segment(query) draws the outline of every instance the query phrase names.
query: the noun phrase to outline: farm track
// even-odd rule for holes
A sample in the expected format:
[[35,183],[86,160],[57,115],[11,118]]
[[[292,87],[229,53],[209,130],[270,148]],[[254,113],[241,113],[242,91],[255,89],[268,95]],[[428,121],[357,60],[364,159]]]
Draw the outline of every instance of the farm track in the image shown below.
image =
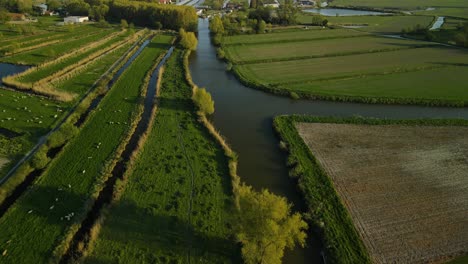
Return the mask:
[[112,170],[111,175],[104,184],[104,188],[100,191],[99,195],[91,209],[75,234],[72,240],[70,248],[61,259],[59,263],[72,263],[79,260],[83,254],[83,250],[87,249],[89,245],[91,237],[90,233],[102,214],[102,210],[111,203],[114,197],[116,189],[116,181],[124,178],[128,163],[132,156],[138,151],[139,145],[138,143],[143,135],[149,130],[149,124],[151,124],[151,118],[155,118],[152,114],[156,106],[155,102],[156,86],[150,87],[151,84],[157,84],[159,72],[172,53],[175,47],[171,47],[160,61],[156,65],[155,69],[151,73],[151,80],[147,85],[145,89],[146,93],[143,113],[141,114],[141,118],[137,123],[136,130],[128,137],[130,138],[123,151],[121,157]]

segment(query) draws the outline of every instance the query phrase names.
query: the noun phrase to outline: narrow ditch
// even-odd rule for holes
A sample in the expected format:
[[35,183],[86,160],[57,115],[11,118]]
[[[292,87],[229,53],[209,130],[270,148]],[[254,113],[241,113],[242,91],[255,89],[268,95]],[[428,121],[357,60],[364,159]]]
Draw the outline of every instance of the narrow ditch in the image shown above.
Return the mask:
[[155,105],[156,86],[160,70],[172,53],[175,47],[171,47],[152,73],[144,101],[144,110],[135,130],[125,148],[120,159],[114,167],[109,178],[105,184],[94,204],[83,222],[71,241],[71,244],[68,250],[59,262],[62,263],[73,263],[80,259],[83,255],[83,251],[86,250],[90,242],[90,233],[100,216],[103,208],[111,202],[114,196],[114,189],[116,181],[123,178],[126,168],[128,162],[133,153],[137,150],[139,141],[141,137],[149,128],[151,118],[151,114]]
[[[4,201],[0,205],[0,219],[21,195],[34,183],[37,178],[41,176],[45,169],[41,169],[39,170],[34,170],[27,175],[21,184],[18,185],[10,195],[6,197]],[[113,84],[120,76],[125,70],[139,55],[143,50],[150,42],[151,36],[149,39],[144,41],[139,48],[127,61],[113,76],[111,80],[107,85],[107,90],[111,89]],[[83,125],[90,113],[98,106],[104,95],[98,95],[92,102],[86,111],[83,113],[75,124],[75,126],[79,127]],[[63,145],[49,150],[48,149],[47,156],[51,159],[55,158],[63,148],[66,145]],[[54,129],[49,133],[52,133],[58,129]],[[64,119],[66,120],[71,113]],[[123,55],[124,58],[127,54],[127,53]]]

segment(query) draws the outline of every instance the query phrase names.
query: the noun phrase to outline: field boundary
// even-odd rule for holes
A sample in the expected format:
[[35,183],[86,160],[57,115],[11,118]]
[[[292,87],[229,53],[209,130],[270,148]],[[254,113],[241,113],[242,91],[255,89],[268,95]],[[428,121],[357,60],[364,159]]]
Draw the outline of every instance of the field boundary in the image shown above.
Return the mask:
[[401,120],[379,119],[355,117],[351,118],[321,117],[298,115],[278,116],[274,118],[274,128],[286,150],[288,154],[287,164],[290,170],[291,177],[298,177],[298,187],[309,209],[311,223],[320,230],[323,235],[327,260],[333,263],[338,263],[345,259],[350,263],[371,263],[369,254],[349,214],[337,193],[331,180],[298,133],[294,124],[298,122],[315,123],[355,124],[370,125],[387,125],[394,124],[412,126],[468,126],[468,121],[460,119],[419,119]]

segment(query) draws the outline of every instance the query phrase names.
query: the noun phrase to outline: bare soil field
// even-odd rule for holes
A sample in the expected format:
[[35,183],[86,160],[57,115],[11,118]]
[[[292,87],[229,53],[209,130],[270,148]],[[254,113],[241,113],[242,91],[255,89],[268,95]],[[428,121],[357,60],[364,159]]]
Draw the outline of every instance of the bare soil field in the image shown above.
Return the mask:
[[354,223],[375,263],[436,263],[446,261],[454,257],[468,253],[468,127],[453,127],[386,125],[367,125],[312,123],[300,123],[296,125],[299,133],[332,181],[339,196],[348,210]]

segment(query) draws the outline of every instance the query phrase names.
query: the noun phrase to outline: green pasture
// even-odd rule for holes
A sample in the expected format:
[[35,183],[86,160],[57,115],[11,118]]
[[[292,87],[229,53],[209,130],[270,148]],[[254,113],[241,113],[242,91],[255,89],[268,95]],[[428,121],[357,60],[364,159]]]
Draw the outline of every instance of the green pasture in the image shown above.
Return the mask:
[[[387,9],[394,9],[408,11],[423,15],[427,15],[450,16],[468,18],[468,2],[464,0],[443,0],[445,1],[437,0],[383,0],[334,0],[332,3],[333,6],[348,6]],[[434,10],[426,10],[429,8],[434,8]]]
[[441,100],[455,102],[468,102],[468,94],[466,86],[468,82],[468,76],[466,67],[444,67],[441,68],[425,70],[384,75],[366,76],[340,80],[333,80],[296,84],[292,84],[281,86],[281,88],[297,92],[329,96],[337,96],[341,95],[353,97],[354,96],[375,97],[393,99],[403,98],[408,100],[417,99],[430,101],[435,100]]
[[381,8],[398,8],[402,9],[409,10],[425,9],[431,7],[435,8],[439,7],[456,8],[468,8],[468,2],[464,0],[446,0],[442,1],[438,0],[333,0],[333,5],[346,6],[372,7]]
[[[64,237],[70,225],[82,221],[86,206],[86,202],[104,177],[102,173],[106,163],[114,159],[115,151],[129,131],[130,125],[136,114],[141,97],[141,85],[148,70],[154,65],[155,61],[168,47],[172,37],[164,36],[158,36],[152,42],[122,75],[99,105],[98,109],[92,113],[77,137],[70,141],[57,157],[52,161],[36,183],[24,194],[13,205],[0,220],[0,245],[6,252],[2,257],[2,263],[47,262],[52,256],[54,250]],[[70,216],[69,220],[64,216]]]
[[241,65],[237,67],[240,73],[245,77],[257,79],[264,83],[268,83],[272,84],[279,83],[297,83],[308,81],[328,79],[345,78],[352,76],[360,76],[376,74],[388,74],[394,72],[399,72],[424,68],[428,68],[441,67],[453,65],[464,64],[468,61],[468,52],[462,49],[456,49],[441,47],[428,48],[408,49],[396,51],[352,55],[346,56],[330,57],[293,61]]
[[14,44],[18,44],[18,47],[21,48],[31,47],[37,45],[47,42],[56,40],[65,41],[71,38],[75,38],[77,34],[89,34],[90,30],[94,30],[96,27],[89,25],[83,25],[81,26],[75,26],[74,30],[52,31],[46,31],[35,34],[30,36],[6,38],[0,42],[3,49]]
[[91,34],[79,34],[74,37],[64,41],[29,51],[23,52],[9,56],[4,57],[0,57],[0,61],[10,63],[16,64],[31,65],[37,65],[42,63],[59,57],[73,50],[92,43],[92,42],[97,41],[116,31],[112,29],[97,29],[93,29]]
[[361,32],[357,31],[353,31],[344,29],[304,29],[300,30],[288,31],[284,32],[267,34],[240,35],[228,36],[224,37],[223,42],[224,45],[230,45],[234,44],[238,45],[255,44],[261,44],[287,42],[291,42],[311,40],[317,39],[338,38],[353,37],[366,35],[366,33]]
[[[89,64],[84,72],[78,74],[71,78],[58,83],[56,86],[57,89],[81,95],[87,92],[92,86],[95,81],[103,74],[108,70],[110,66],[116,62],[121,56],[123,56],[133,43],[129,43],[117,49],[116,49],[102,57],[97,60],[95,60]],[[79,97],[75,98],[79,100]]]
[[[5,129],[14,133],[15,135],[0,132],[0,157],[4,157],[11,161],[10,165],[13,165],[15,161],[27,152],[38,140],[41,136],[48,132],[57,121],[62,117],[63,113],[67,111],[68,106],[44,98],[4,89],[0,89],[0,131]],[[0,171],[0,175],[4,175],[11,166],[5,166]]]
[[26,83],[31,83],[36,82],[42,79],[47,77],[52,74],[59,71],[68,66],[77,63],[81,60],[94,53],[111,45],[116,42],[118,42],[126,38],[129,34],[121,34],[110,39],[106,42],[75,55],[59,61],[56,63],[51,64],[44,67],[41,67],[35,71],[34,71],[29,74],[22,76],[19,80]]
[[120,198],[108,211],[93,250],[84,263],[231,263],[236,256],[237,248],[231,237],[231,232],[227,227],[228,207],[231,202],[231,185],[227,162],[222,149],[198,121],[191,98],[191,88],[185,80],[181,51],[176,50],[168,62],[163,77],[157,115],[151,132],[135,163],[135,169],[128,177],[128,182]]
[[342,16],[338,17],[327,17],[331,25],[368,25],[361,28],[356,28],[355,30],[363,31],[372,33],[389,34],[399,34],[403,29],[412,28],[419,24],[423,27],[429,27],[432,23],[434,18],[431,16],[347,16]]
[[343,55],[357,53],[366,53],[391,50],[408,49],[429,45],[429,43],[420,41],[410,41],[392,38],[369,36],[351,38],[337,39],[314,40],[299,42],[250,45],[229,45],[224,48],[227,57],[234,63],[250,63],[266,61],[271,61],[290,60]]

